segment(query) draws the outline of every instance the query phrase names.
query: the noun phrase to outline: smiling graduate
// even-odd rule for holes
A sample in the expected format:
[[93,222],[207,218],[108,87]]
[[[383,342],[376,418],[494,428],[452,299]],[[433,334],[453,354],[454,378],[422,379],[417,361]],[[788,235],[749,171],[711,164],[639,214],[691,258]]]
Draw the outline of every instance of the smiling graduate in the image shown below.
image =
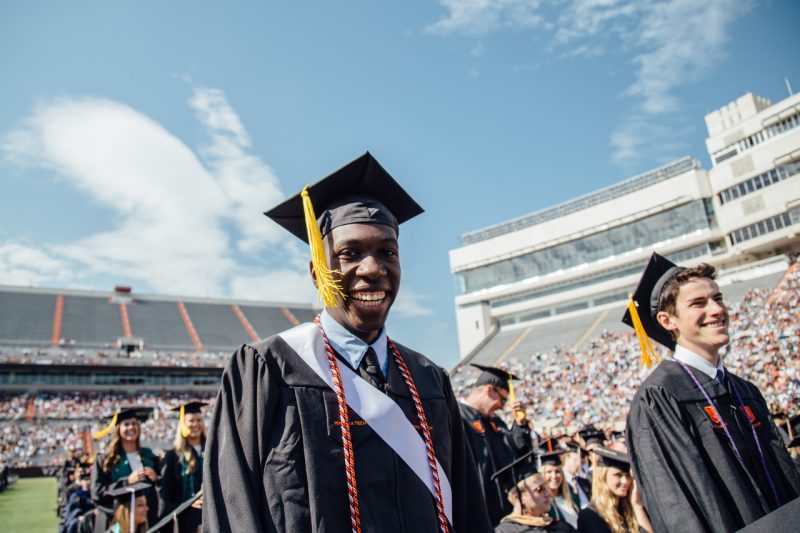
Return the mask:
[[706,263],[690,268],[678,267],[662,256],[653,254],[622,321],[635,328],[647,360],[654,354],[649,337],[675,352],[674,356],[663,361],[643,383],[632,402],[628,419],[626,437],[635,478],[640,485],[645,506],[655,531],[735,531],[795,499],[800,493],[800,475],[783,446],[763,397],[755,385],[735,375],[725,367],[720,351],[730,340],[728,312],[714,277],[714,268]]
[[331,175],[267,212],[267,216],[311,246],[310,274],[325,307],[317,319],[261,341],[238,348],[226,366],[208,434],[204,467],[203,531],[362,531],[405,532],[490,531],[486,508],[447,372],[420,354],[391,340],[384,325],[400,286],[399,224],[423,212],[419,206],[368,152]]

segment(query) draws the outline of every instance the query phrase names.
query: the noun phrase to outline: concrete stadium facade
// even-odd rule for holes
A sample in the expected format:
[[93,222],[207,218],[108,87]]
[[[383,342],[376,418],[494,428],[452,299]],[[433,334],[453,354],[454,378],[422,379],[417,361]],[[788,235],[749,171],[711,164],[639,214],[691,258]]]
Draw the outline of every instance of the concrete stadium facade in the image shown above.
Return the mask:
[[698,160],[687,157],[597,191],[521,217],[462,235],[462,246],[450,251],[450,263],[458,291],[455,300],[460,356],[468,357],[497,331],[523,327],[619,306],[624,303],[649,255],[655,251],[681,264],[709,262],[721,269],[720,285],[785,269],[784,254],[798,251],[800,247],[800,94],[774,104],[750,92],[706,116],[708,150],[713,167],[706,171]]

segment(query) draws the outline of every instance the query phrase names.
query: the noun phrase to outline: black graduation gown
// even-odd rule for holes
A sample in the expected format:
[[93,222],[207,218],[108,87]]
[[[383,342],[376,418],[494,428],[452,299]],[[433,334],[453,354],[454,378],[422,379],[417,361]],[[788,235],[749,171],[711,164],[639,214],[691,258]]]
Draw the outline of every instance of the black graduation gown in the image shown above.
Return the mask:
[[[227,362],[207,438],[204,466],[203,531],[332,532],[351,531],[351,525],[336,395],[282,338],[274,336],[254,345],[242,345]],[[375,432],[351,410],[350,414],[361,522],[364,532],[434,532],[439,529],[434,500],[427,487]],[[464,434],[448,374],[423,356],[397,344],[414,380],[430,426],[436,455],[452,486],[454,532],[484,532],[491,531],[476,471]],[[397,403],[412,423],[417,424],[416,410],[401,374],[390,356],[386,394]]]
[[555,520],[545,527],[526,525],[511,520],[507,520],[500,523],[495,529],[495,533],[575,533],[576,530],[566,522]]
[[492,480],[491,476],[497,471],[510,463],[531,449],[529,431],[514,423],[511,432],[499,417],[495,416],[488,418],[475,409],[461,402],[459,406],[465,432],[478,469],[492,526],[499,524],[501,519],[513,510],[506,497],[508,487],[503,484],[500,479]]
[[[102,466],[104,459],[104,454],[98,454],[94,463],[91,476],[91,492],[92,498],[98,510],[95,516],[94,528],[98,532],[105,532],[111,523],[115,507],[115,498],[109,495],[110,491],[128,485],[127,477],[131,474],[131,470],[126,454],[123,452],[118,462],[108,471],[103,470]],[[157,490],[154,486],[145,491],[148,507],[148,523],[153,524],[157,521],[159,505]],[[142,447],[138,450],[143,466],[152,468],[155,472],[159,472],[159,460],[149,448]]]
[[[158,515],[162,518],[172,511],[185,501],[190,498],[202,488],[202,459],[192,447],[191,451],[198,463],[198,469],[190,474],[183,474],[183,462],[174,449],[168,450],[161,462],[161,468],[159,484],[160,507]],[[177,516],[179,533],[188,533],[195,532],[202,522],[202,510],[190,507]],[[174,525],[170,523],[162,530],[171,533]]]
[[[672,360],[665,360],[647,378],[633,399],[627,423],[627,440],[634,475],[641,488],[645,506],[655,531],[734,531],[754,521],[775,508],[771,490],[765,478],[749,425],[744,417],[749,415],[734,407],[737,403],[730,391],[702,372],[692,369],[696,377],[716,403],[720,413],[728,426],[746,463],[747,470],[739,464],[719,423],[711,420],[703,394],[679,364]],[[751,383],[729,373],[727,382],[735,384],[745,405],[751,412],[768,467],[782,503],[786,503],[800,494],[800,475],[786,451],[774,425],[770,420],[766,403],[757,388]]]
[[[578,533],[612,533],[612,530],[595,509],[594,504],[591,503],[579,513],[577,523],[578,527],[577,529]],[[655,529],[657,532],[661,530]],[[687,529],[686,531],[691,531]]]

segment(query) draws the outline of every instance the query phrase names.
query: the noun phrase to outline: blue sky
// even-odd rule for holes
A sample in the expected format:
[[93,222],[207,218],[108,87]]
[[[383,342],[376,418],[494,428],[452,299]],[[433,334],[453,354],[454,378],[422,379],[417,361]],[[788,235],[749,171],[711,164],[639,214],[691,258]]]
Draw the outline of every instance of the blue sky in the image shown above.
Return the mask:
[[786,97],[785,76],[799,91],[800,5],[793,1],[449,0],[309,2],[5,1],[0,9],[0,183],[0,284],[107,289],[126,283],[143,292],[309,302],[314,296],[307,278],[307,252],[259,213],[369,149],[428,211],[401,229],[403,285],[390,322],[390,335],[448,367],[457,360],[452,280],[447,253],[463,234],[591,191],[688,154],[708,165],[703,115],[751,90],[776,101]]

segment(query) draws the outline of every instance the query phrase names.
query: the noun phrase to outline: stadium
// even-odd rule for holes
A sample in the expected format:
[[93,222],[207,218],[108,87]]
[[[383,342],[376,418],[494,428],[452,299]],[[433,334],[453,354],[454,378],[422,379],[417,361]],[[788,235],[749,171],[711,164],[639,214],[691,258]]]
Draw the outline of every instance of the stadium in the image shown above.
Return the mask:
[[[628,296],[653,250],[682,265],[708,261],[719,269],[718,280],[731,309],[732,329],[738,333],[725,352],[726,366],[758,385],[775,411],[795,410],[800,396],[800,329],[796,311],[800,301],[800,195],[800,94],[774,104],[750,93],[706,116],[711,170],[692,157],[685,157],[597,191],[521,217],[462,235],[462,246],[449,252],[457,289],[455,305],[461,360],[451,373],[457,394],[464,394],[474,379],[468,363],[502,366],[523,378],[517,392],[541,437],[564,434],[590,424],[610,430],[622,428],[632,396],[649,371],[638,366],[638,343],[620,322]],[[156,450],[168,450],[179,416],[169,409],[193,398],[213,403],[226,357],[245,340],[258,340],[312,319],[318,310],[311,306],[142,294],[122,285],[109,292],[1,286],[0,295],[0,462],[18,476],[52,475],[71,455],[99,451],[105,441],[93,442],[89,434],[105,426],[108,415],[121,405],[153,406],[155,415],[143,424],[143,444]]]
[[[708,135],[706,142],[712,165],[707,171],[698,160],[687,157],[572,200],[492,226],[462,234],[462,246],[450,251],[450,262],[457,289],[455,304],[461,360],[454,373],[461,387],[470,380],[469,363],[509,365],[532,379],[525,381],[528,400],[536,403],[536,391],[546,384],[547,402],[561,408],[533,409],[542,427],[601,421],[597,413],[616,412],[611,422],[622,423],[625,405],[645,374],[634,370],[620,380],[619,371],[633,367],[637,350],[627,327],[620,322],[627,301],[650,254],[655,251],[679,264],[711,263],[719,270],[718,282],[729,304],[758,315],[765,300],[787,302],[779,314],[793,316],[796,285],[794,263],[800,244],[800,94],[775,103],[749,93],[705,116]],[[572,386],[554,399],[552,386],[565,376],[575,385],[593,380],[614,385],[613,405],[597,405],[595,413],[575,412],[573,405],[582,404]],[[794,383],[788,400],[797,402],[797,331],[792,323],[781,323],[770,334],[784,343],[788,382]],[[748,323],[769,323],[768,314],[743,318]],[[741,360],[743,375],[757,375],[760,362],[750,372]],[[588,367],[576,373],[575,365],[584,361]]]

